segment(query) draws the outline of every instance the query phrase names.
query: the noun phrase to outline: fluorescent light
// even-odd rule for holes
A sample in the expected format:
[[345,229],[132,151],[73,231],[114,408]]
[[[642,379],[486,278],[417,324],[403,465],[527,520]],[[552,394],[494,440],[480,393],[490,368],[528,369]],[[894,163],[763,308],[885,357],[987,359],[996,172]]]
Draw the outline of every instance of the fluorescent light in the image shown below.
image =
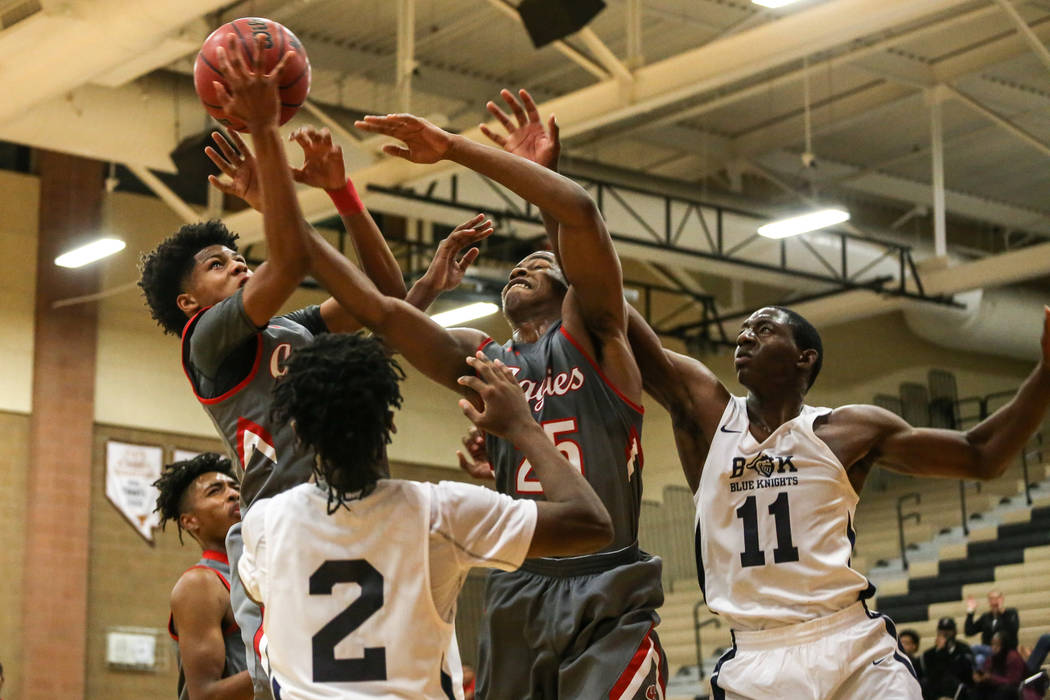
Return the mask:
[[102,238],[62,254],[55,259],[55,265],[70,268],[78,268],[123,250],[126,245],[124,241],[114,238]]
[[455,326],[466,322],[493,314],[499,310],[498,305],[490,302],[477,302],[432,315],[431,317],[435,322],[444,327]]
[[799,1],[797,0],[752,0],[752,3],[769,8],[777,8]]
[[757,232],[764,237],[778,239],[822,229],[835,224],[850,220],[850,213],[844,210],[831,208],[819,210],[777,221],[759,227]]

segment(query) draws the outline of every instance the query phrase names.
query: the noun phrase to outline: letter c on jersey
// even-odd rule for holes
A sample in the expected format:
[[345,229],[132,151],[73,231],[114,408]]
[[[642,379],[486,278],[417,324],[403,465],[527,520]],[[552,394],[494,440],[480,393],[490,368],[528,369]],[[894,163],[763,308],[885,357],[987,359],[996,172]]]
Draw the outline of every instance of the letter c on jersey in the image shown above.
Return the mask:
[[291,355],[291,345],[288,343],[280,343],[272,352],[270,360],[270,368],[271,374],[275,379],[282,376],[287,373],[287,368],[280,365]]

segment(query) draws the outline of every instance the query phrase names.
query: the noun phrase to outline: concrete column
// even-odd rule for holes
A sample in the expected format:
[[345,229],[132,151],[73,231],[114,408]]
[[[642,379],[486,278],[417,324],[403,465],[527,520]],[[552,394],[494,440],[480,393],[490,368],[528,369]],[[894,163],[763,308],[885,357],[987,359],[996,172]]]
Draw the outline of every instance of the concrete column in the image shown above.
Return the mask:
[[27,700],[84,699],[87,622],[89,519],[97,329],[97,310],[94,303],[51,309],[52,301],[98,290],[98,266],[71,270],[54,266],[54,258],[69,248],[91,239],[100,226],[104,175],[102,163],[51,152],[39,152],[40,206],[37,266],[32,407],[27,485],[26,536],[22,622],[24,646],[23,697]]

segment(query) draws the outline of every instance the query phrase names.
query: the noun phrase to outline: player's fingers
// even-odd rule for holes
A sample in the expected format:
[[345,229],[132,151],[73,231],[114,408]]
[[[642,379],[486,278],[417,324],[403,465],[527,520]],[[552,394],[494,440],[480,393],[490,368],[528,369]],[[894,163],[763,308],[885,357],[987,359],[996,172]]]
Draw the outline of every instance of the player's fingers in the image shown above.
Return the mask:
[[213,142],[216,144],[226,160],[232,163],[238,162],[242,158],[222,133],[215,130],[212,134]]
[[235,170],[226,159],[220,156],[211,146],[205,148],[205,154],[219,169],[224,174],[233,177]]
[[508,89],[503,89],[500,93],[501,96],[513,112],[519,127],[527,125],[527,118],[524,110],[513,94]]
[[231,184],[224,182],[214,175],[209,175],[208,177],[209,183],[222,193],[233,195],[236,195]]
[[304,183],[306,176],[304,169],[291,168],[292,177],[295,182]]
[[329,147],[332,145],[332,138],[330,130],[326,127],[324,127],[318,132],[319,139],[322,145]]
[[274,81],[278,78],[288,61],[295,55],[295,51],[290,49],[283,55],[277,65],[265,76],[268,81]]
[[399,157],[410,161],[410,150],[407,148],[393,144],[387,144],[382,147],[383,152],[389,155]]
[[483,219],[485,215],[481,213],[479,213],[455,227],[454,232],[467,229],[474,229],[477,224]]
[[479,124],[479,128],[483,134],[497,145],[504,148],[507,140],[502,136],[494,132],[485,124]]
[[553,141],[560,147],[560,128],[557,122],[556,116],[553,113],[548,120],[548,131]]
[[250,152],[241,136],[236,132],[231,129],[227,129],[227,134],[232,140],[233,145],[242,156],[247,159],[251,156]]
[[461,270],[464,270],[470,266],[476,259],[480,253],[479,248],[470,248],[461,258],[458,263]]
[[497,105],[492,101],[488,101],[486,104],[486,110],[498,121],[499,121],[508,132],[513,131],[515,127],[509,116]]
[[457,383],[473,390],[480,395],[485,389],[487,385],[480,377],[466,375],[458,378]]
[[232,102],[232,97],[223,84],[217,81],[213,81],[213,86],[216,98],[224,109]]
[[463,413],[472,423],[476,423],[482,420],[482,414],[466,399],[460,399],[458,402]]
[[541,121],[536,103],[526,89],[520,89],[518,94],[524,106],[525,112],[530,122],[540,123]]
[[235,72],[228,53],[226,47],[219,45],[216,50],[216,60],[222,75],[227,76]]
[[248,74],[250,70],[246,62],[245,56],[237,41],[237,37],[231,33],[227,35],[227,43],[225,48],[229,64],[231,68],[238,77],[243,77]]

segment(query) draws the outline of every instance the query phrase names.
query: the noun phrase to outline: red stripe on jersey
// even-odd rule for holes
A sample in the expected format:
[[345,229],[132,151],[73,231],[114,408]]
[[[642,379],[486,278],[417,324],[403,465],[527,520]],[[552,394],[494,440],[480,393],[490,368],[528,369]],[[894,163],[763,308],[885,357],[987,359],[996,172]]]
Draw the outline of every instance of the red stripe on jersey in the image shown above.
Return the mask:
[[[253,646],[257,659],[261,660],[260,644],[264,633],[263,625],[261,622],[253,638]],[[259,605],[261,617],[264,619],[265,615],[265,608],[263,605]]]
[[204,550],[202,557],[204,559],[216,561],[229,566],[229,561],[226,553],[215,550]]
[[182,361],[183,368],[195,397],[203,404],[208,405],[214,404],[229,398],[247,386],[257,373],[261,360],[263,345],[261,333],[256,333],[257,344],[252,368],[246,377],[234,387],[217,397],[211,398],[201,397],[188,370],[186,356],[186,344],[188,332],[200,316],[211,307],[206,307],[193,316],[184,327],[181,341]]
[[477,351],[481,351],[490,344],[494,342],[491,337],[487,337],[478,345]]
[[623,673],[614,685],[609,694],[610,700],[618,700],[623,694],[638,673],[642,664],[651,652],[654,646],[650,634],[652,627],[650,627],[650,631],[646,633],[645,637]]
[[593,368],[606,385],[615,392],[619,398],[640,414],[644,414],[644,408],[627,397],[619,390],[619,388],[608,379],[600,367],[590,356],[570,333],[568,333],[563,324],[559,330],[570,343],[580,352]]

